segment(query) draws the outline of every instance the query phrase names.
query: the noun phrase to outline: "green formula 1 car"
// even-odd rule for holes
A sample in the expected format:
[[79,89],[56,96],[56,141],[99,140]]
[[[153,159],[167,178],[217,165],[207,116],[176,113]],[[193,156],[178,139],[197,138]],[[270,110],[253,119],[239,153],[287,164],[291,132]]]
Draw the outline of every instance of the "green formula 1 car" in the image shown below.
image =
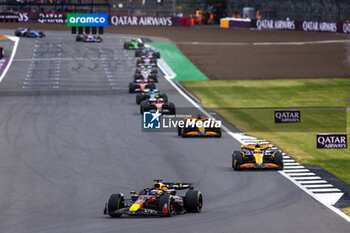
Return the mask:
[[142,40],[139,38],[131,38],[133,39],[126,40],[124,43],[124,49],[132,50],[136,50],[142,48],[144,48],[144,44]]

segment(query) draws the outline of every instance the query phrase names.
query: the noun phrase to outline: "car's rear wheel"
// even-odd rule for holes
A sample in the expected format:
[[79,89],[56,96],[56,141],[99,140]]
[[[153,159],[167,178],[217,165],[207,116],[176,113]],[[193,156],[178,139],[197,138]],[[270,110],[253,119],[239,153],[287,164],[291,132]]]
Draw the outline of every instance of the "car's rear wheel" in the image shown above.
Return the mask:
[[203,199],[202,195],[200,191],[196,191],[190,190],[186,192],[185,199],[185,208],[187,212],[197,213],[201,212],[201,211],[203,204]]
[[122,194],[120,193],[118,194],[112,194],[109,199],[107,203],[107,207],[108,213],[109,216],[115,218],[115,217],[119,217],[123,214],[116,214],[114,213],[115,211],[124,207],[124,198]]
[[161,93],[161,96],[166,103],[168,101],[168,97],[167,94],[163,93],[162,95]]
[[176,110],[175,105],[174,103],[169,103],[169,110],[170,114],[176,115],[174,114],[176,114]]
[[181,136],[182,134],[182,129],[179,127],[177,128],[178,136]]
[[150,83],[152,84],[147,85],[150,90],[156,89],[156,85],[154,83]]
[[237,171],[237,170],[241,170],[240,166],[243,162],[243,156],[241,152],[239,151],[234,151],[232,157],[232,165],[233,169]]
[[279,151],[278,150],[275,154],[274,158],[274,162],[277,166],[278,164],[278,168],[275,169],[279,170],[283,170],[284,165],[283,162],[283,156],[281,152]]
[[136,86],[132,83],[129,83],[129,93],[134,93],[135,87]]
[[136,96],[136,103],[139,104],[140,104],[140,103],[143,99],[143,95],[140,93],[139,92]]

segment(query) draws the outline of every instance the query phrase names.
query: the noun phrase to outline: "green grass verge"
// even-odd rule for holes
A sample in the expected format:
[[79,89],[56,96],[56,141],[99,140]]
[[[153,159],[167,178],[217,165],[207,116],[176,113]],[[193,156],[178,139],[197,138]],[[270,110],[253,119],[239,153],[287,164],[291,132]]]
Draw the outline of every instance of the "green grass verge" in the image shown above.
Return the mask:
[[173,80],[174,81],[180,81],[201,80],[208,80],[208,78],[193,65],[181,52],[177,47],[177,46],[172,44],[166,43],[146,43],[156,48],[160,51],[161,56],[177,75]]
[[[350,184],[350,149],[316,149],[316,133],[350,133],[350,113],[344,109],[314,109],[322,107],[335,107],[344,108],[350,106],[348,99],[350,95],[350,79],[294,79],[292,80],[222,80],[194,81],[182,82],[182,84],[201,100],[203,105],[208,108],[219,108],[215,110],[241,131],[255,137],[266,139],[272,143],[302,164],[310,164],[319,166],[332,173],[346,182]],[[282,109],[285,108],[301,109],[301,123],[279,124],[274,123],[273,113],[274,109]]]

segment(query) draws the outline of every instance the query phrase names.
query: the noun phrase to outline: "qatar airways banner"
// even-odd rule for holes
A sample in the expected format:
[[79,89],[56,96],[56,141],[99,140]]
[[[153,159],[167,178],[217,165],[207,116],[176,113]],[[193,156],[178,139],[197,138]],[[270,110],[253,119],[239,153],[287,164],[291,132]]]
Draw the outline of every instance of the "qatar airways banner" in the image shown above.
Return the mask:
[[341,33],[350,34],[350,24],[342,23],[327,22],[307,21],[296,21],[288,19],[284,20],[273,20],[263,19],[245,20],[244,22],[240,19],[229,18],[229,28],[252,28],[262,30],[287,30],[294,31],[317,32]]
[[350,25],[343,23],[328,22],[306,21],[296,21],[288,19],[284,20],[263,20],[260,19],[256,20],[252,20],[252,27],[261,30],[267,29],[270,30],[289,30],[296,31],[315,32],[319,32],[340,33],[350,33]]
[[125,15],[111,15],[110,20],[110,24],[116,26],[159,26],[166,27],[179,26],[179,17],[165,16],[145,16]]
[[19,16],[18,21],[19,22],[38,23],[47,23],[62,24],[66,24],[66,13],[52,12],[17,12]]
[[[148,16],[126,15],[109,15],[109,25],[118,26],[159,26],[163,27],[182,26],[190,26],[189,19],[186,17],[161,16]],[[43,23],[66,24],[67,22],[67,13],[53,12],[16,12],[18,15],[18,22],[39,23]]]

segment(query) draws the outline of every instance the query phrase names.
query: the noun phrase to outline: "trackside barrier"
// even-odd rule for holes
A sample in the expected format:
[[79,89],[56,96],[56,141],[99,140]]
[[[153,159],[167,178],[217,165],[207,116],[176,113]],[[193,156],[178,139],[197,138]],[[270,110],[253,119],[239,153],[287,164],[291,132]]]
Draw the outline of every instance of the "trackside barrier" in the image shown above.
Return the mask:
[[[189,18],[185,17],[163,16],[151,16],[129,15],[121,15],[113,14],[109,16],[109,25],[114,26],[160,26],[164,27],[183,26],[190,26],[190,22]],[[19,11],[21,12],[15,12],[18,22],[38,23],[67,24],[67,13],[63,12],[25,12]]]
[[221,28],[246,28],[262,30],[285,30],[294,31],[317,32],[322,32],[337,33],[350,34],[350,24],[344,23],[329,22],[307,21],[296,21],[288,19],[282,20],[255,19],[248,19],[226,18],[222,18],[221,21]]

